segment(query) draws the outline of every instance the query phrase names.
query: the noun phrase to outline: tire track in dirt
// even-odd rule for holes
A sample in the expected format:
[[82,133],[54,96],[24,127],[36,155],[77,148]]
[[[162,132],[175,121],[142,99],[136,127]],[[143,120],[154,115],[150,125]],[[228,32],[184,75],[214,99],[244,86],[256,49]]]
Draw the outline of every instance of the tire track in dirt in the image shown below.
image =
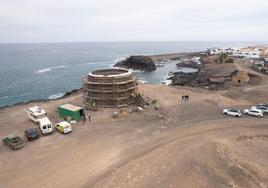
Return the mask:
[[[226,125],[230,119],[223,119],[203,121],[202,123],[190,124],[183,125],[179,127],[177,127],[175,133],[174,132],[161,138],[157,143],[150,144],[146,146],[138,152],[133,152],[121,159],[116,163],[107,168],[108,169],[104,172],[96,176],[89,179],[87,184],[86,184],[82,187],[94,187],[94,185],[98,183],[103,179],[107,178],[113,173],[114,173],[126,165],[130,162],[132,162],[158,149],[166,146],[175,142],[186,139],[186,138],[195,136],[216,131],[233,129],[236,128],[248,128],[252,129],[253,127],[256,128],[260,126],[264,126],[262,124],[260,125],[252,126],[251,122],[255,123],[256,121],[253,119],[249,119],[245,118],[247,119],[238,119],[231,125]],[[202,124],[206,124],[207,123],[209,124],[204,127],[200,127],[205,130],[203,130],[195,132],[195,129],[192,133],[190,133],[183,135],[177,135],[180,130],[181,132],[181,129],[189,129],[193,128],[196,129],[197,126],[202,126]],[[259,119],[262,120],[258,122],[265,122],[268,120],[263,119]],[[241,125],[241,123],[245,123],[249,125]],[[216,128],[215,129],[215,124],[220,127]]]

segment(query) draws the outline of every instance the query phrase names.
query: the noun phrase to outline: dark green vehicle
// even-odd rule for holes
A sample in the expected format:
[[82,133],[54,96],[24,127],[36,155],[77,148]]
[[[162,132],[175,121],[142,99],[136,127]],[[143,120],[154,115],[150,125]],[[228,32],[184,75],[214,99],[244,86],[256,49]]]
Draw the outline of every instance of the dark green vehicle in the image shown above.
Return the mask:
[[25,143],[23,142],[19,136],[14,135],[10,135],[6,137],[3,140],[4,144],[14,150],[15,150],[19,149],[23,147]]

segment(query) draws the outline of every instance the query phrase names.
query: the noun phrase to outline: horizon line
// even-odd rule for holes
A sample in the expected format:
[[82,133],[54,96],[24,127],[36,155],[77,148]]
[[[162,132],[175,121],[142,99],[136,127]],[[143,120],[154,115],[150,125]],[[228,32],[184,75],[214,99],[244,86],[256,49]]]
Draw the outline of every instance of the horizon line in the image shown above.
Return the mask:
[[56,44],[73,43],[134,43],[155,42],[221,42],[219,43],[226,42],[240,42],[245,43],[249,42],[264,43],[268,43],[268,40],[264,40],[260,41],[260,40],[255,41],[245,40],[150,40],[146,41],[146,40],[135,41],[129,40],[130,41],[127,40],[123,41],[59,41],[55,42],[49,41],[25,42],[0,42],[0,44]]

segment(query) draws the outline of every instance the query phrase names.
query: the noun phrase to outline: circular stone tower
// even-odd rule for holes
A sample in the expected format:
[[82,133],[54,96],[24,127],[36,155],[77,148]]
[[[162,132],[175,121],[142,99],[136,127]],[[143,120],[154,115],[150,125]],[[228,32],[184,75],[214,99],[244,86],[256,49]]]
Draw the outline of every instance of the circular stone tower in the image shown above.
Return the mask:
[[125,69],[105,69],[103,70],[97,70],[92,72],[88,74],[87,79],[85,79],[83,84],[84,96],[84,102],[87,108],[94,107],[123,107],[133,103],[134,101],[134,96],[136,92],[137,84],[136,80],[133,75],[129,70]]

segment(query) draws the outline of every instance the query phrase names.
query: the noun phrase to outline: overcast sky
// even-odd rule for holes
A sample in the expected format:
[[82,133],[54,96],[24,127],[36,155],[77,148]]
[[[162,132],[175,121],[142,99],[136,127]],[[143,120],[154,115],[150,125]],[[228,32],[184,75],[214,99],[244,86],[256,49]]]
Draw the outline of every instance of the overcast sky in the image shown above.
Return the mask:
[[133,0],[0,0],[0,42],[60,42],[93,41],[197,41],[268,41],[268,0],[257,0],[253,1],[241,0]]

